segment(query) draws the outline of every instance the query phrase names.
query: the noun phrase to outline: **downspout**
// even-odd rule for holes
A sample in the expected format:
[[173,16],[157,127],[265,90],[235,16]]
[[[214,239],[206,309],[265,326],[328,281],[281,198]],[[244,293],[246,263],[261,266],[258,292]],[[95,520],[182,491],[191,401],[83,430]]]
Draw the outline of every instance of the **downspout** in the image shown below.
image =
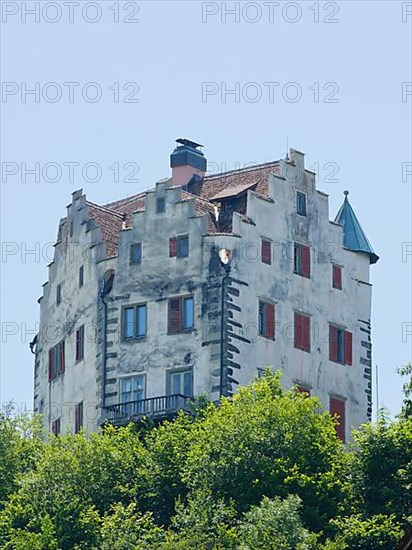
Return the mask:
[[106,406],[106,398],[105,394],[107,371],[107,315],[108,307],[105,299],[105,295],[102,290],[101,298],[103,305],[104,309],[103,324],[103,362],[102,385],[102,413]]

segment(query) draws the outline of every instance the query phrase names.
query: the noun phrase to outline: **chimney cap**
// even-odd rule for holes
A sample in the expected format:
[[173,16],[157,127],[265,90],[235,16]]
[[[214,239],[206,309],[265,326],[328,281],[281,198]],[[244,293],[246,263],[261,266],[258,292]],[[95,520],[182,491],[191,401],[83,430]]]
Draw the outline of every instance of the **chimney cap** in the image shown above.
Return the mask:
[[189,140],[185,138],[179,138],[175,140],[177,141],[176,142],[182,145],[190,147],[195,149],[199,147],[203,147],[204,146],[200,144],[193,141]]

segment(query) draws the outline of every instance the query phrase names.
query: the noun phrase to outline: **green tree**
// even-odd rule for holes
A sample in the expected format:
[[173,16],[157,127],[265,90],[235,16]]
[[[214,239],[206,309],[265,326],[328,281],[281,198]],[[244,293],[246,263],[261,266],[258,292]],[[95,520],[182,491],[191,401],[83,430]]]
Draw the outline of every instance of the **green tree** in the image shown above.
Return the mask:
[[412,418],[412,363],[409,363],[398,369],[398,373],[402,376],[409,377],[403,386],[404,399],[400,415],[404,418]]

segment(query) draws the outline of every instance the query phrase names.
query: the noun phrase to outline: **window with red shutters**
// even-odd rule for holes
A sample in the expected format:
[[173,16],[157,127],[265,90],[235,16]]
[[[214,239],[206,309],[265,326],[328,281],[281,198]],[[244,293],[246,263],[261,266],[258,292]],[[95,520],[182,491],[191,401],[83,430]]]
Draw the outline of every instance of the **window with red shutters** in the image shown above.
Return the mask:
[[330,360],[336,362],[338,361],[338,330],[336,326],[330,325],[329,332],[329,352]]
[[177,255],[177,238],[175,237],[169,239],[169,257],[176,257]]
[[258,330],[260,335],[266,338],[274,340],[275,338],[275,305],[271,303],[259,300],[258,323]]
[[176,333],[181,332],[182,328],[182,303],[181,298],[174,298],[169,300],[168,308],[168,333]]
[[345,400],[330,396],[330,415],[337,415],[337,423],[335,427],[336,433],[339,438],[343,442],[345,442]]
[[301,255],[302,253],[301,262],[301,273],[300,273],[303,277],[310,278],[311,273],[310,256],[310,248],[306,246],[302,246],[301,249]]
[[347,331],[346,331],[344,335],[344,341],[345,351],[344,349],[345,364],[350,365],[352,365],[352,333]]
[[270,240],[262,239],[261,244],[261,260],[263,263],[270,264],[272,259],[271,256],[271,244]]
[[333,272],[332,278],[333,288],[341,290],[342,288],[342,269],[340,266],[334,265],[332,267],[332,274]]
[[295,312],[294,321],[294,344],[295,348],[308,352],[310,352],[310,317],[299,313]]

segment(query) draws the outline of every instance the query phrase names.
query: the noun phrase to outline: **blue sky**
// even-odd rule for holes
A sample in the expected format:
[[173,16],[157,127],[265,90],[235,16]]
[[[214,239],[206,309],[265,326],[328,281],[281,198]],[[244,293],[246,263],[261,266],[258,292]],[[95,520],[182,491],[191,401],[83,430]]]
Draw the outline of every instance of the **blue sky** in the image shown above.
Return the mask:
[[[104,203],[142,190],[170,173],[169,158],[176,137],[188,137],[205,145],[204,152],[213,167],[232,168],[250,162],[263,162],[284,156],[286,144],[305,152],[307,165],[319,168],[318,188],[330,194],[330,214],[333,219],[343,199],[342,191],[349,188],[351,203],[380,260],[372,269],[374,365],[379,364],[379,404],[397,412],[401,403],[401,380],[395,369],[410,360],[412,336],[403,335],[411,324],[411,246],[411,176],[405,176],[411,161],[411,35],[412,9],[409,2],[196,2],[99,2],[76,3],[26,2],[26,8],[38,9],[36,16],[24,12],[24,2],[2,2],[2,199],[1,203],[2,255],[2,309],[1,402],[12,399],[20,406],[32,408],[33,358],[28,347],[39,315],[37,300],[45,283],[58,223],[74,189],[83,188],[90,200]],[[41,177],[23,171],[37,167]],[[72,182],[68,163],[76,163]],[[38,96],[26,92],[37,87]],[[92,181],[100,169],[99,181]]]

